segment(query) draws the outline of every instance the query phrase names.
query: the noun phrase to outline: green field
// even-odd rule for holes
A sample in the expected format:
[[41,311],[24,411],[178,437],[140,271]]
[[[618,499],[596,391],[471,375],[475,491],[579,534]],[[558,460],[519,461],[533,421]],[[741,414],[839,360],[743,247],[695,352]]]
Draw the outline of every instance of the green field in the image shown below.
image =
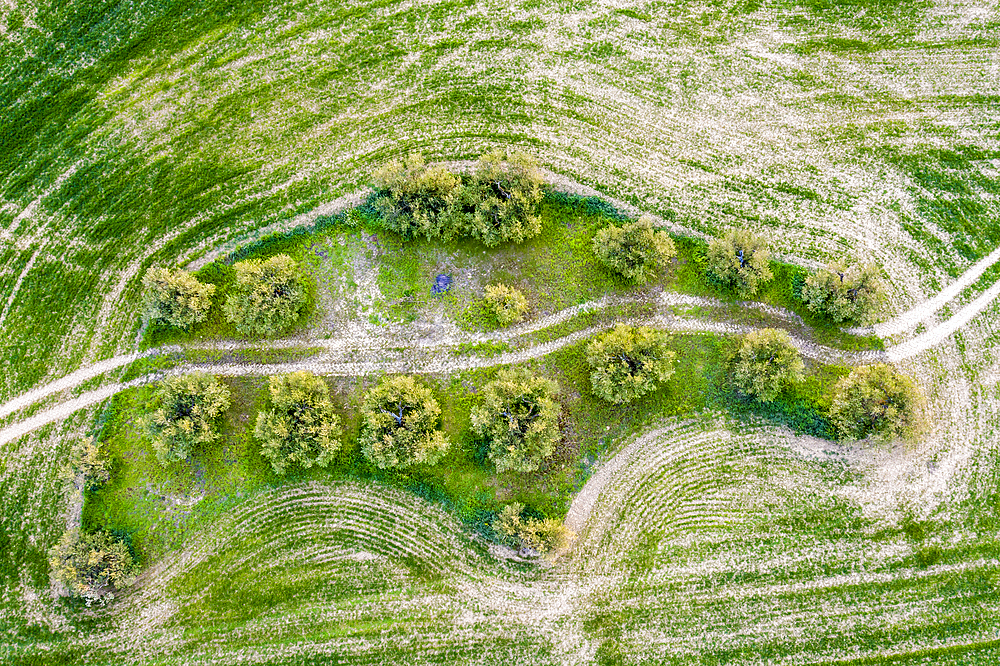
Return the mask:
[[[186,365],[210,368],[319,363],[333,369],[363,348],[379,368],[444,366],[422,374],[443,406],[443,426],[455,445],[443,464],[403,475],[376,471],[357,454],[358,402],[375,373],[327,373],[348,436],[333,465],[279,479],[251,436],[267,372],[226,374],[234,404],[224,416],[224,440],[165,470],[156,462],[141,426],[154,388],[139,385],[0,442],[0,663],[31,666],[63,664],[992,664],[1000,662],[1000,473],[997,303],[976,301],[998,285],[996,264],[926,313],[919,307],[1000,245],[998,7],[987,0],[737,0],[660,2],[328,1],[12,0],[0,7],[0,426],[13,429],[91,392]],[[323,206],[363,190],[375,168],[418,149],[431,161],[469,160],[494,147],[525,150],[562,183],[542,203],[543,233],[527,243],[488,250],[473,242],[405,241],[382,229],[351,201],[335,216]],[[720,365],[735,328],[786,327],[802,342],[853,352],[899,355],[898,367],[917,378],[929,398],[931,430],[916,443],[880,448],[826,439],[821,418],[826,387],[849,368],[810,360],[808,382],[771,408],[741,402],[727,391]],[[311,279],[310,305],[286,340],[239,342],[218,312],[188,335],[144,325],[140,277],[151,266],[193,266],[225,296],[235,259],[279,253],[295,256]],[[467,419],[478,389],[507,361],[559,380],[565,438],[551,464],[536,475],[496,475],[482,462]],[[678,368],[666,386],[629,409],[613,409],[590,394],[584,357],[585,338],[617,320],[699,321],[704,329],[673,333]],[[881,265],[890,291],[885,319],[917,311],[891,336],[853,335],[807,312],[792,294],[797,274],[833,259]],[[107,608],[54,596],[45,553],[68,525],[127,534],[142,565],[138,582]],[[623,284],[597,265],[589,244],[598,227],[621,220],[620,214],[653,213],[677,239],[678,259],[663,276],[641,288]],[[497,556],[487,522],[503,504],[517,499],[538,514],[562,518],[588,489],[596,493],[573,548],[554,562],[526,563]],[[705,239],[745,225],[768,237],[777,277],[755,307],[706,284],[699,262]],[[63,471],[74,440],[95,436],[114,461],[112,482],[80,500]],[[525,329],[496,329],[478,306],[485,284],[515,282],[530,298]],[[10,401],[110,358],[166,344],[183,349],[117,365],[23,403]],[[956,331],[907,356],[904,345],[960,319]],[[439,272],[456,278],[451,295],[432,298],[428,285]],[[671,293],[693,298],[678,306],[657,299]],[[336,346],[353,334],[358,348]]]

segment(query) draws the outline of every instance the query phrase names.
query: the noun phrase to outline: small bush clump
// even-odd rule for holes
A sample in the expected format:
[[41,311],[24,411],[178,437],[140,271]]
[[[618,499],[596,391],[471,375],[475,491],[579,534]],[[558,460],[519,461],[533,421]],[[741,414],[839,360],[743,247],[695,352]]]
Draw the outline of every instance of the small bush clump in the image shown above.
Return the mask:
[[166,465],[172,462],[186,459],[194,446],[211,442],[219,437],[214,422],[230,405],[230,393],[227,387],[219,382],[215,377],[202,373],[194,373],[186,375],[169,377],[160,383],[156,396],[160,407],[153,412],[148,426],[156,455],[162,464]]
[[666,232],[654,230],[651,218],[642,215],[637,221],[625,224],[621,227],[610,226],[598,231],[593,240],[593,250],[598,259],[611,270],[634,282],[641,283],[656,276],[676,254],[676,249],[672,240]]
[[778,329],[759,329],[745,335],[731,360],[733,382],[737,389],[764,402],[771,402],[788,386],[802,379],[805,366],[797,349],[793,346],[790,336],[786,331]]
[[528,309],[528,301],[524,294],[515,288],[502,284],[498,284],[485,287],[484,302],[488,315],[494,319],[500,326],[506,327],[523,320]]
[[850,321],[863,325],[870,324],[878,313],[884,298],[883,286],[879,277],[879,269],[873,265],[847,268],[839,262],[832,262],[825,268],[806,278],[801,290],[801,298],[812,311],[826,315],[836,322]]
[[163,323],[185,329],[205,319],[211,306],[211,301],[216,289],[215,285],[202,283],[185,270],[171,270],[164,268],[153,268],[148,270],[143,279],[143,285],[146,291],[146,311],[151,321]]
[[558,422],[561,409],[555,397],[559,389],[555,381],[532,375],[522,368],[504,368],[498,374],[497,379],[487,384],[482,391],[483,401],[471,410],[472,429],[476,435],[489,443],[488,457],[495,464],[498,474],[509,471],[528,472],[537,470],[543,460],[551,454],[560,437]]
[[381,223],[387,228],[407,238],[421,235],[427,238],[448,240],[458,237],[474,237],[490,248],[505,242],[519,243],[538,235],[541,230],[538,208],[542,198],[545,181],[535,161],[525,154],[494,151],[481,156],[472,172],[461,176],[450,172],[445,167],[428,167],[420,154],[411,155],[404,160],[393,161],[373,174],[372,183],[375,193],[371,203]]
[[65,585],[73,596],[85,598],[88,606],[95,601],[103,603],[113,599],[114,592],[132,584],[136,577],[136,566],[127,545],[104,532],[84,533],[77,529],[70,529],[62,535],[58,543],[51,548],[48,554],[51,573],[54,580]]
[[361,449],[367,459],[380,468],[403,468],[418,464],[434,464],[448,451],[449,443],[444,433],[437,428],[440,415],[440,406],[433,397],[429,388],[418,383],[411,376],[397,376],[382,380],[365,395],[362,406]]
[[315,465],[322,467],[327,466],[340,446],[341,429],[339,419],[334,410],[326,383],[321,378],[306,370],[270,377],[269,382],[272,409],[258,413],[254,435],[262,442],[262,453],[270,462],[275,472],[281,476],[291,467],[309,468]]
[[297,263],[287,255],[278,254],[265,261],[251,260],[235,263],[236,285],[223,307],[226,318],[233,323],[239,335],[249,337],[273,337],[285,331],[298,319],[307,300],[307,293]]
[[708,263],[707,274],[709,281],[734,292],[741,297],[747,298],[755,295],[762,286],[774,277],[769,267],[770,253],[765,244],[764,239],[745,229],[734,229],[727,232],[723,238],[713,240],[709,246],[707,254]]
[[573,535],[559,520],[553,519],[522,518],[523,505],[515,502],[504,507],[491,526],[505,544],[519,549],[523,554],[532,555],[554,553],[567,547]]
[[111,473],[109,460],[101,453],[98,445],[95,441],[88,439],[74,442],[70,455],[70,462],[66,470],[67,476],[72,477],[82,475],[84,479],[84,487],[89,490],[95,490],[110,481]]
[[656,389],[659,383],[666,381],[673,373],[674,352],[669,348],[669,337],[664,333],[648,327],[635,327],[618,323],[615,328],[599,336],[587,345],[587,361],[591,368],[591,383],[594,394],[603,399],[616,404],[628,403]]
[[881,363],[857,367],[847,376],[838,381],[831,391],[829,418],[841,439],[858,440],[869,438],[878,441],[889,441],[896,438],[911,439],[923,431],[926,426],[924,419],[925,398],[911,377],[899,374],[891,365]]

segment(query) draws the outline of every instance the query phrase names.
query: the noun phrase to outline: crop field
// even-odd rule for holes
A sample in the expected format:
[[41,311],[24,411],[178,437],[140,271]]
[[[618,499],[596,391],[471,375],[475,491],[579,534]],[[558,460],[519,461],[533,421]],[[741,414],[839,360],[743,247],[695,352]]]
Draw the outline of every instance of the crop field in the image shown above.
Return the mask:
[[[592,0],[244,0],[3,0],[0,10],[0,661],[13,666],[227,664],[1000,664],[1000,142],[1000,10],[993,0],[683,0],[627,3]],[[526,242],[487,247],[475,240],[409,239],[380,226],[371,189],[374,171],[413,152],[465,174],[492,149],[525,151],[551,185],[537,209],[542,231]],[[495,471],[471,414],[506,368],[524,368],[557,384],[560,440],[536,472]],[[303,369],[323,377],[344,437],[329,464],[278,475],[261,451],[254,417],[269,404],[268,377]],[[452,445],[438,464],[381,470],[363,455],[365,395],[381,377],[414,374],[441,406],[440,428]],[[829,388],[858,366],[885,361],[915,379],[926,398],[927,429],[906,443],[837,440]],[[215,375],[230,393],[216,440],[170,466],[158,462],[148,432],[160,381],[195,370]],[[665,330],[674,373],[648,394],[623,407],[595,395],[587,359],[588,343],[622,322]],[[236,288],[235,262],[290,255],[305,273],[306,306],[291,330],[272,339],[247,339],[221,314]],[[109,531],[138,561],[138,578],[104,606],[73,598],[50,576],[49,549],[71,528]],[[840,325],[808,309],[800,296],[805,275],[833,260],[878,267],[886,289],[884,308],[872,326]],[[782,328],[804,360],[805,378],[770,404],[748,399],[730,386],[729,364],[743,333]],[[597,232],[641,215],[671,234],[677,251],[668,268],[638,286],[604,268],[591,245]],[[705,278],[707,244],[734,228],[750,228],[767,240],[774,279],[753,297],[738,296]],[[160,267],[185,268],[216,288],[208,318],[185,332],[151,320],[144,307],[143,275]],[[514,501],[532,518],[556,520],[572,532],[569,545],[544,558],[509,547],[493,521]],[[502,327],[485,309],[484,289],[501,282],[526,296],[525,321]],[[80,442],[94,442],[110,462],[110,480],[92,488],[70,466]],[[447,295],[430,293],[439,274],[453,280]]]

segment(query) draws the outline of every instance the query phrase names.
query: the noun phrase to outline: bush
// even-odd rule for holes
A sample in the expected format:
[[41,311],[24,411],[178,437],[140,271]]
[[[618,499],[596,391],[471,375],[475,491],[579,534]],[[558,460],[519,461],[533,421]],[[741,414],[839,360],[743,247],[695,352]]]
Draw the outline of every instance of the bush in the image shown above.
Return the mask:
[[923,412],[925,405],[924,396],[911,378],[898,373],[889,365],[880,363],[856,368],[833,387],[830,400],[829,417],[841,439],[857,440],[868,438],[880,441],[887,441],[897,438],[910,439],[922,432],[925,427]]
[[734,291],[741,297],[750,297],[756,294],[760,287],[772,279],[773,275],[769,266],[770,254],[762,238],[745,229],[734,229],[727,232],[723,238],[714,240],[709,244],[707,274],[710,282]]
[[224,310],[227,319],[234,324],[239,334],[248,337],[273,337],[288,329],[298,318],[306,302],[307,294],[297,264],[287,255],[279,254],[265,261],[253,260],[236,263],[234,267],[236,275],[236,287],[227,299]]
[[667,380],[673,373],[674,352],[669,349],[669,337],[664,333],[648,327],[635,327],[618,323],[614,329],[602,334],[587,345],[587,361],[591,368],[591,383],[594,394],[603,399],[616,404],[628,403],[656,389],[658,384]]
[[428,388],[419,384],[410,376],[398,376],[391,378],[385,378],[369,391],[364,398],[362,408],[363,421],[360,436],[361,448],[367,459],[380,468],[403,468],[418,464],[433,464],[445,454],[449,445],[444,433],[436,428],[440,415],[440,407]]
[[873,265],[862,267],[845,268],[842,263],[832,262],[826,268],[817,272],[806,279],[801,291],[802,300],[807,304],[810,310],[827,315],[835,322],[852,321],[862,325],[871,324],[878,312],[884,298],[884,291],[879,275],[879,269]]
[[731,360],[733,382],[737,389],[764,402],[771,402],[791,383],[801,381],[803,376],[804,364],[798,351],[793,345],[790,336],[786,331],[777,329],[760,329],[745,335]]
[[216,287],[211,284],[203,284],[188,272],[180,269],[174,271],[164,268],[154,268],[147,271],[143,279],[143,285],[146,291],[146,311],[151,321],[160,322],[186,329],[204,320],[207,316]]
[[528,308],[528,301],[524,294],[515,288],[500,284],[485,287],[484,302],[488,313],[501,326],[505,327],[523,320]]
[[559,386],[554,381],[530,375],[524,368],[504,368],[498,374],[497,379],[487,384],[482,391],[482,403],[471,410],[472,432],[489,443],[488,457],[495,464],[498,474],[508,471],[529,472],[537,470],[543,460],[551,454],[560,437],[558,422],[561,409],[555,398]]
[[406,238],[423,235],[429,239],[441,237],[449,240],[458,230],[450,226],[445,228],[443,215],[452,203],[453,197],[461,185],[461,178],[442,167],[426,167],[422,154],[412,154],[402,161],[396,160],[375,172],[372,178],[372,184],[377,193],[373,201],[373,206],[386,227]]
[[524,551],[528,550],[530,554],[544,554],[556,552],[567,547],[573,534],[559,521],[554,519],[522,518],[523,505],[515,502],[504,507],[491,526],[504,543]]
[[214,377],[203,373],[194,373],[186,375],[169,377],[159,384],[157,399],[161,406],[153,412],[149,424],[154,449],[159,460],[164,465],[187,458],[194,446],[211,442],[220,437],[212,422],[229,407],[230,391]]
[[67,470],[68,476],[72,478],[82,474],[84,478],[85,489],[94,490],[109,482],[111,475],[109,462],[100,451],[98,445],[95,441],[88,439],[75,441],[71,450],[71,460]]
[[628,223],[621,227],[610,226],[598,231],[593,240],[593,250],[598,259],[611,270],[634,282],[643,282],[656,276],[657,272],[663,269],[676,254],[676,249],[672,240],[666,232],[654,230],[651,218],[642,215],[637,221]]
[[119,590],[132,584],[136,577],[136,567],[127,545],[104,532],[83,533],[78,529],[71,529],[64,533],[57,544],[50,549],[48,554],[51,573],[54,580],[67,586],[72,596],[86,598],[88,607],[93,601],[107,602],[115,596],[113,590]]
[[300,371],[269,378],[272,409],[258,413],[254,435],[262,442],[262,453],[269,460],[276,474],[283,475],[289,466],[300,466],[307,469],[314,465],[324,467],[332,461],[334,453],[339,449],[342,432],[338,416],[334,411],[327,386],[323,379],[307,371]]

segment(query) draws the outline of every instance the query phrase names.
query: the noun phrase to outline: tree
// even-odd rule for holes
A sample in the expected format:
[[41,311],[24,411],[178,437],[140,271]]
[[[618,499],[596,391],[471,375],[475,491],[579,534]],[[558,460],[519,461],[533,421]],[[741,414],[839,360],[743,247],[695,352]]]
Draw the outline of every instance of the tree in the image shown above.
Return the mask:
[[559,520],[553,519],[522,518],[523,505],[515,502],[504,507],[492,524],[493,529],[505,544],[518,548],[523,552],[527,550],[529,554],[544,554],[556,552],[567,547],[573,535]]
[[499,474],[508,471],[529,472],[537,470],[543,460],[551,454],[560,437],[558,422],[561,409],[555,397],[559,389],[557,382],[532,375],[521,367],[502,369],[495,380],[487,384],[482,391],[482,402],[471,410],[472,429],[477,436],[489,442],[488,456],[494,463]]
[[713,240],[708,247],[708,266],[707,271],[709,279],[722,287],[731,289],[742,297],[750,297],[756,294],[759,288],[773,278],[769,265],[770,254],[765,245],[764,239],[745,229],[731,229],[723,238]]
[[367,459],[380,468],[403,468],[418,464],[433,464],[445,454],[449,445],[444,433],[436,428],[440,415],[440,408],[429,388],[417,383],[411,376],[398,376],[382,380],[365,395],[362,407],[361,448]]
[[214,377],[203,373],[192,373],[187,375],[168,377],[160,383],[156,397],[161,406],[153,412],[149,422],[149,429],[156,455],[163,465],[186,459],[194,446],[211,442],[220,437],[213,423],[229,406],[230,391]]
[[651,218],[642,215],[637,221],[628,223],[621,227],[610,226],[600,230],[596,233],[592,244],[593,250],[599,261],[611,270],[634,282],[643,282],[654,277],[676,254],[674,243],[666,232],[655,230]]
[[741,391],[756,398],[762,402],[772,402],[788,385],[802,380],[805,366],[798,351],[794,346],[788,333],[779,329],[759,329],[745,335],[731,360],[733,383]]
[[239,334],[248,337],[273,337],[283,332],[296,321],[306,303],[307,293],[297,263],[287,255],[279,254],[265,261],[253,260],[235,263],[236,283],[234,291],[227,299],[224,309],[227,320],[234,324]]
[[465,192],[457,196],[449,217],[451,226],[464,229],[489,248],[507,242],[520,243],[538,235],[541,230],[541,222],[536,210],[542,199],[545,180],[534,159],[521,152],[509,153],[495,151],[481,155]]
[[262,453],[270,462],[275,472],[280,475],[284,475],[288,467],[297,466],[308,468],[314,465],[324,467],[330,463],[340,446],[341,431],[339,418],[334,411],[327,386],[323,379],[307,371],[300,371],[270,377],[269,382],[272,409],[260,412],[256,420],[255,435],[262,443]]
[[68,477],[74,478],[78,475],[82,475],[84,479],[85,489],[94,490],[106,484],[111,478],[109,460],[101,452],[97,443],[89,439],[85,440],[78,440],[72,445],[70,462],[66,470]]
[[926,402],[924,396],[911,377],[899,374],[891,365],[880,363],[855,368],[849,375],[839,380],[832,390],[830,400],[829,417],[841,439],[856,440],[868,438],[881,441],[887,441],[897,438],[910,439],[922,432],[926,426],[923,414]]
[[590,342],[587,347],[587,361],[591,368],[591,383],[594,394],[603,399],[616,404],[628,403],[656,389],[659,383],[665,382],[673,373],[674,352],[669,349],[669,337],[662,332],[648,327],[636,327],[618,323],[615,328],[602,334]]
[[114,598],[114,592],[132,584],[136,577],[136,566],[127,545],[104,532],[84,533],[75,528],[64,533],[57,544],[50,549],[48,554],[52,577],[67,587],[72,595],[85,598],[88,606],[94,601],[106,602]]
[[879,275],[879,269],[873,265],[847,268],[840,262],[831,262],[827,267],[807,277],[801,293],[802,299],[812,311],[827,315],[835,322],[852,321],[865,326],[872,322],[878,311],[884,298],[884,291]]
[[376,193],[374,200],[375,208],[386,227],[406,238],[423,235],[429,239],[440,237],[450,238],[460,230],[444,223],[444,214],[452,203],[453,197],[461,185],[461,178],[442,167],[428,167],[420,153],[413,153],[404,160],[394,160],[374,173],[372,180]]
[[143,277],[143,285],[146,291],[146,311],[151,321],[163,322],[172,326],[187,329],[205,319],[210,308],[212,298],[216,289],[215,285],[201,283],[192,274],[180,269],[172,271],[166,268],[150,268]]
[[524,294],[515,288],[502,284],[486,286],[484,301],[488,312],[496,321],[499,325],[505,327],[523,320],[528,308],[528,301]]

